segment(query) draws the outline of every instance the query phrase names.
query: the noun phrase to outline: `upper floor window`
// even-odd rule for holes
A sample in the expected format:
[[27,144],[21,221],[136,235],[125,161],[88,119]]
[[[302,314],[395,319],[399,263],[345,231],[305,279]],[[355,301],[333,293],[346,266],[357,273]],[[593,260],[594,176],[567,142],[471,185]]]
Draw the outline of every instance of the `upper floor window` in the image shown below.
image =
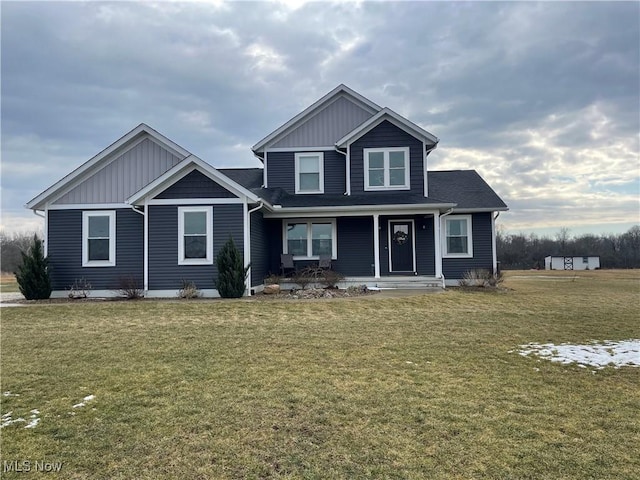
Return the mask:
[[364,190],[404,190],[410,188],[409,181],[409,147],[403,147],[401,148],[378,148],[364,149],[364,167],[365,175]]
[[443,255],[449,257],[473,257],[472,236],[472,220],[470,215],[451,215],[444,218],[444,238]]
[[212,207],[178,207],[178,265],[209,264],[213,264],[213,244]]
[[83,211],[83,217],[82,232],[83,236],[82,245],[82,266],[88,267],[115,266],[116,264],[115,234],[116,230],[116,211]]
[[295,193],[324,193],[324,160],[322,152],[305,152],[295,154]]

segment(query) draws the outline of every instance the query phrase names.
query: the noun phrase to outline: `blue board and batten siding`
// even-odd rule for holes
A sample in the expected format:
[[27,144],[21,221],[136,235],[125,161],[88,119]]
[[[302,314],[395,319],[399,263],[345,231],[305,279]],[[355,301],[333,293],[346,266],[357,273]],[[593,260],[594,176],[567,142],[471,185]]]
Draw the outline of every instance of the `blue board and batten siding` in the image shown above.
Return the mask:
[[[269,188],[281,188],[291,194],[295,194],[295,152],[267,152],[267,183]],[[346,176],[345,155],[344,155],[333,150],[322,151],[324,160],[324,194],[344,194],[346,190]]]
[[217,276],[217,268],[215,262],[215,257],[225,242],[231,236],[242,255],[243,249],[243,206],[240,204],[210,205],[213,210],[213,252],[214,260],[212,264],[204,265],[178,265],[178,205],[154,205],[149,207],[149,245],[148,249],[149,261],[149,290],[180,289],[183,280],[194,282],[199,289],[214,289]]
[[[424,195],[423,153],[424,149],[422,142],[398,127],[385,120],[380,124],[354,142],[350,147],[350,170],[351,192],[355,194],[365,193],[364,188],[364,165],[363,148],[410,147],[410,193]],[[380,190],[372,193],[381,194]]]
[[69,289],[75,281],[84,279],[96,290],[112,290],[117,291],[121,284],[121,279],[134,277],[141,287],[143,282],[144,229],[143,216],[128,209],[117,209],[116,214],[116,265],[112,267],[82,267],[82,210],[48,210],[47,247],[53,290],[62,291]]
[[493,267],[493,256],[492,241],[491,212],[485,212],[481,213],[476,213],[472,215],[473,258],[442,258],[444,279],[461,279],[466,271],[474,269],[484,269],[492,271]]

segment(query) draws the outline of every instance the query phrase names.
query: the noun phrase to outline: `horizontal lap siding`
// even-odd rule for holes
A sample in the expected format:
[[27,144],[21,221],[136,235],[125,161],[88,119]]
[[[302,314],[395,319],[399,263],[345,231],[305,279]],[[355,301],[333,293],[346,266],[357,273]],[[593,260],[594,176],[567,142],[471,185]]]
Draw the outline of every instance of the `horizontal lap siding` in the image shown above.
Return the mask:
[[[267,180],[269,188],[281,188],[291,194],[295,194],[295,152],[267,152]],[[344,194],[346,190],[346,175],[345,156],[335,151],[323,151],[324,165],[324,194]]]
[[267,160],[266,164],[267,172],[267,186],[270,188],[281,188],[294,195],[295,191],[295,152],[267,152]]
[[251,214],[250,232],[251,250],[251,286],[253,287],[262,284],[264,279],[267,275],[269,268],[269,262],[268,237],[265,228],[265,221],[262,212],[256,211]]
[[213,205],[213,251],[214,263],[209,265],[178,265],[178,205],[149,206],[149,289],[179,289],[183,279],[194,282],[199,289],[214,289],[217,276],[217,268],[215,264],[215,259],[220,249],[231,235],[241,254],[243,250],[243,207],[239,204],[231,205]]
[[370,217],[365,218],[361,217],[344,217],[337,219],[337,260],[333,262],[332,267],[335,270],[347,276],[370,276],[374,273],[372,265],[374,261],[373,234],[373,219]]
[[84,278],[91,284],[92,289],[109,290],[117,290],[120,285],[120,280],[125,277],[134,277],[142,288],[143,276],[143,256],[144,252],[143,241],[144,235],[143,216],[128,209],[117,209],[116,214],[116,267],[82,267],[82,210],[48,210],[48,256],[50,263],[53,290],[66,290],[77,280]]
[[198,198],[236,198],[238,197],[200,172],[196,170],[194,170],[159,194],[154,198],[163,199]]
[[493,267],[492,240],[491,221],[491,212],[477,213],[472,215],[473,258],[443,258],[443,273],[446,279],[461,279],[465,271],[473,269],[486,269],[491,271]]
[[[352,144],[350,148],[350,165],[351,193],[364,193],[364,171],[363,148],[410,147],[410,193],[424,195],[423,158],[423,147],[422,142],[389,122],[384,121]],[[371,193],[380,194],[380,190]],[[396,189],[389,192],[398,192]]]

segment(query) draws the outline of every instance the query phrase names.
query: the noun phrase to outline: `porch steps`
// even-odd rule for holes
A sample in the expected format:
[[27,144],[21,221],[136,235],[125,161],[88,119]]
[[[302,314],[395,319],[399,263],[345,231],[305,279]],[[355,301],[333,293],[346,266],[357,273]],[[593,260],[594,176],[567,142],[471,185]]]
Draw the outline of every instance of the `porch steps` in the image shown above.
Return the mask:
[[378,279],[375,286],[379,288],[406,289],[442,289],[442,280],[433,278],[417,277],[400,277],[396,278],[392,277],[388,277],[384,279]]

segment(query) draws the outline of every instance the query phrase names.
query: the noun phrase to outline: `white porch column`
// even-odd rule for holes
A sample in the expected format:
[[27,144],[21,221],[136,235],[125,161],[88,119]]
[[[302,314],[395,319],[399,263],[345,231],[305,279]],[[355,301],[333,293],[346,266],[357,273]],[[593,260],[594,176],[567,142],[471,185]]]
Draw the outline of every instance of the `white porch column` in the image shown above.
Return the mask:
[[373,214],[374,245],[374,275],[376,279],[380,278],[380,257],[379,228],[379,214]]
[[434,235],[435,257],[435,274],[436,278],[442,278],[442,255],[441,244],[440,221],[440,215],[438,211],[436,211],[433,218],[434,226]]

